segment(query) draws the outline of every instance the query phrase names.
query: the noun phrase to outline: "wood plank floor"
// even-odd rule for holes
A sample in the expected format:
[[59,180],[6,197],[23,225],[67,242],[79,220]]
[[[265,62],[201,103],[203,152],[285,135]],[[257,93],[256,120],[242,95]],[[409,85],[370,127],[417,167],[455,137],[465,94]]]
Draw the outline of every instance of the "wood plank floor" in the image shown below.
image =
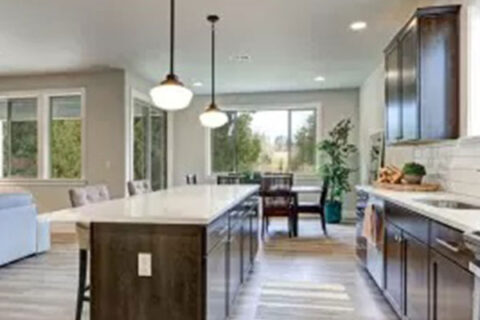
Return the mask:
[[[247,284],[241,292],[231,318],[233,320],[292,320],[335,319],[386,320],[397,319],[368,276],[357,266],[354,255],[354,228],[350,225],[329,225],[330,238],[324,238],[317,219],[302,219],[300,223],[300,237],[296,239],[289,239],[284,231],[285,221],[274,221],[271,226],[270,235],[259,255],[255,269]],[[77,279],[77,250],[70,237],[65,238],[56,236],[53,250],[46,254],[26,259],[0,269],[0,320],[73,320]],[[88,308],[86,308],[83,320],[88,320]]]

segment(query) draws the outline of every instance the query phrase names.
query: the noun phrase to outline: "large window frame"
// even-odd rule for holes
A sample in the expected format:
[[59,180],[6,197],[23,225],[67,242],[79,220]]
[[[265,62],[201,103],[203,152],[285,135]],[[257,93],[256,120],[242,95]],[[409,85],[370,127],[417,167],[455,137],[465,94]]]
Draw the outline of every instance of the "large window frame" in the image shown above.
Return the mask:
[[[49,89],[20,91],[0,92],[0,99],[16,99],[31,98],[36,99],[37,115],[36,114],[37,124],[37,177],[1,177],[0,182],[41,183],[44,181],[49,182],[67,183],[72,182],[80,182],[85,181],[86,165],[86,128],[85,105],[85,88],[67,88],[63,89]],[[51,178],[51,171],[52,166],[51,161],[50,135],[51,133],[51,107],[50,102],[53,97],[67,97],[69,96],[80,96],[81,106],[80,118],[81,122],[81,176],[78,178]]]
[[149,109],[146,126],[146,144],[144,152],[147,153],[145,166],[146,168],[145,179],[151,181],[153,189],[155,187],[152,180],[152,142],[154,138],[152,134],[152,120],[154,116],[154,113],[164,115],[163,142],[164,151],[163,158],[163,166],[162,171],[163,183],[158,189],[164,189],[168,187],[168,167],[169,163],[168,158],[168,113],[155,106],[148,95],[134,89],[132,89],[129,107],[128,118],[128,125],[129,129],[128,140],[129,156],[128,175],[127,173],[128,180],[135,180],[135,111],[136,101],[138,101]]
[[[315,115],[315,144],[320,141],[322,134],[322,107],[318,104],[300,104],[297,106],[290,106],[292,105],[284,106],[264,106],[257,108],[250,106],[238,106],[222,107],[227,112],[235,112],[239,113],[250,112],[275,111],[284,111],[288,112],[288,144],[288,167],[286,171],[290,171],[290,166],[291,164],[293,139],[292,134],[292,113],[304,111],[313,111]],[[206,142],[207,140],[206,149],[207,149],[206,156],[206,167],[205,169],[207,176],[212,176],[223,173],[225,172],[217,172],[213,170],[213,155],[214,149],[212,135],[212,129],[208,129],[206,132]],[[317,176],[316,169],[312,172],[293,172],[299,177],[310,179]],[[317,153],[315,156],[315,168],[317,168],[319,164],[319,158]]]

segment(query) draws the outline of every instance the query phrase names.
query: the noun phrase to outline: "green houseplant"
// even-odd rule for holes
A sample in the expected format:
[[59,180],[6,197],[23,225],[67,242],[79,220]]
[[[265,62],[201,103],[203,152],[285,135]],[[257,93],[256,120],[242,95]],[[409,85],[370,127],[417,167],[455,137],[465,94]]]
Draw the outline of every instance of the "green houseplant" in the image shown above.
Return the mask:
[[318,148],[321,158],[320,174],[323,180],[329,180],[329,191],[327,201],[325,205],[326,217],[327,222],[332,223],[340,223],[342,216],[342,203],[344,195],[351,190],[349,179],[350,174],[353,172],[348,163],[351,156],[357,152],[357,147],[349,142],[349,136],[353,127],[350,119],[344,119],[337,124],[328,134],[329,137],[320,142]]
[[404,166],[402,171],[404,176],[403,179],[407,184],[421,184],[423,178],[426,174],[426,170],[424,166],[420,164],[413,162],[409,163],[406,163]]

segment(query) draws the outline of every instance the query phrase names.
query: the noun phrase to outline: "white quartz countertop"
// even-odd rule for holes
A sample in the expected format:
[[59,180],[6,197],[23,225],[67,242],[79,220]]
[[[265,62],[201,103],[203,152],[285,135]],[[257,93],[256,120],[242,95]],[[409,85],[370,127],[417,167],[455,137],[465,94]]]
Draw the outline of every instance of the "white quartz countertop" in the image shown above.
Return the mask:
[[257,191],[259,187],[255,185],[195,185],[178,187],[142,195],[93,204],[82,207],[62,210],[46,214],[51,222],[72,222],[93,223],[97,222],[126,223],[176,224],[183,224],[206,225],[238,204],[247,197]]
[[451,200],[464,202],[476,205],[480,205],[480,198],[458,195],[453,193],[443,192],[404,192],[382,189],[371,186],[356,186],[357,190],[366,192],[402,206],[432,219],[462,231],[467,232],[476,231],[480,230],[480,210],[451,209],[439,208],[423,203],[416,200],[428,199]]

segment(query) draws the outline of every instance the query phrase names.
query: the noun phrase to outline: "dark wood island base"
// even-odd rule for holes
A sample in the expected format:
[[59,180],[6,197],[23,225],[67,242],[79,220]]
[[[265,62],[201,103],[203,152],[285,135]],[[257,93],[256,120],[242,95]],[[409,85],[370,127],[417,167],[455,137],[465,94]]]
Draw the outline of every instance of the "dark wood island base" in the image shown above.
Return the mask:
[[[256,196],[250,196],[234,208],[227,211],[208,225],[184,225],[120,223],[92,223],[91,234],[92,251],[91,280],[91,320],[97,320],[206,320],[219,320],[227,317],[239,289],[251,271],[258,248],[258,201]],[[146,276],[141,272],[139,255],[149,255],[151,267]]]

